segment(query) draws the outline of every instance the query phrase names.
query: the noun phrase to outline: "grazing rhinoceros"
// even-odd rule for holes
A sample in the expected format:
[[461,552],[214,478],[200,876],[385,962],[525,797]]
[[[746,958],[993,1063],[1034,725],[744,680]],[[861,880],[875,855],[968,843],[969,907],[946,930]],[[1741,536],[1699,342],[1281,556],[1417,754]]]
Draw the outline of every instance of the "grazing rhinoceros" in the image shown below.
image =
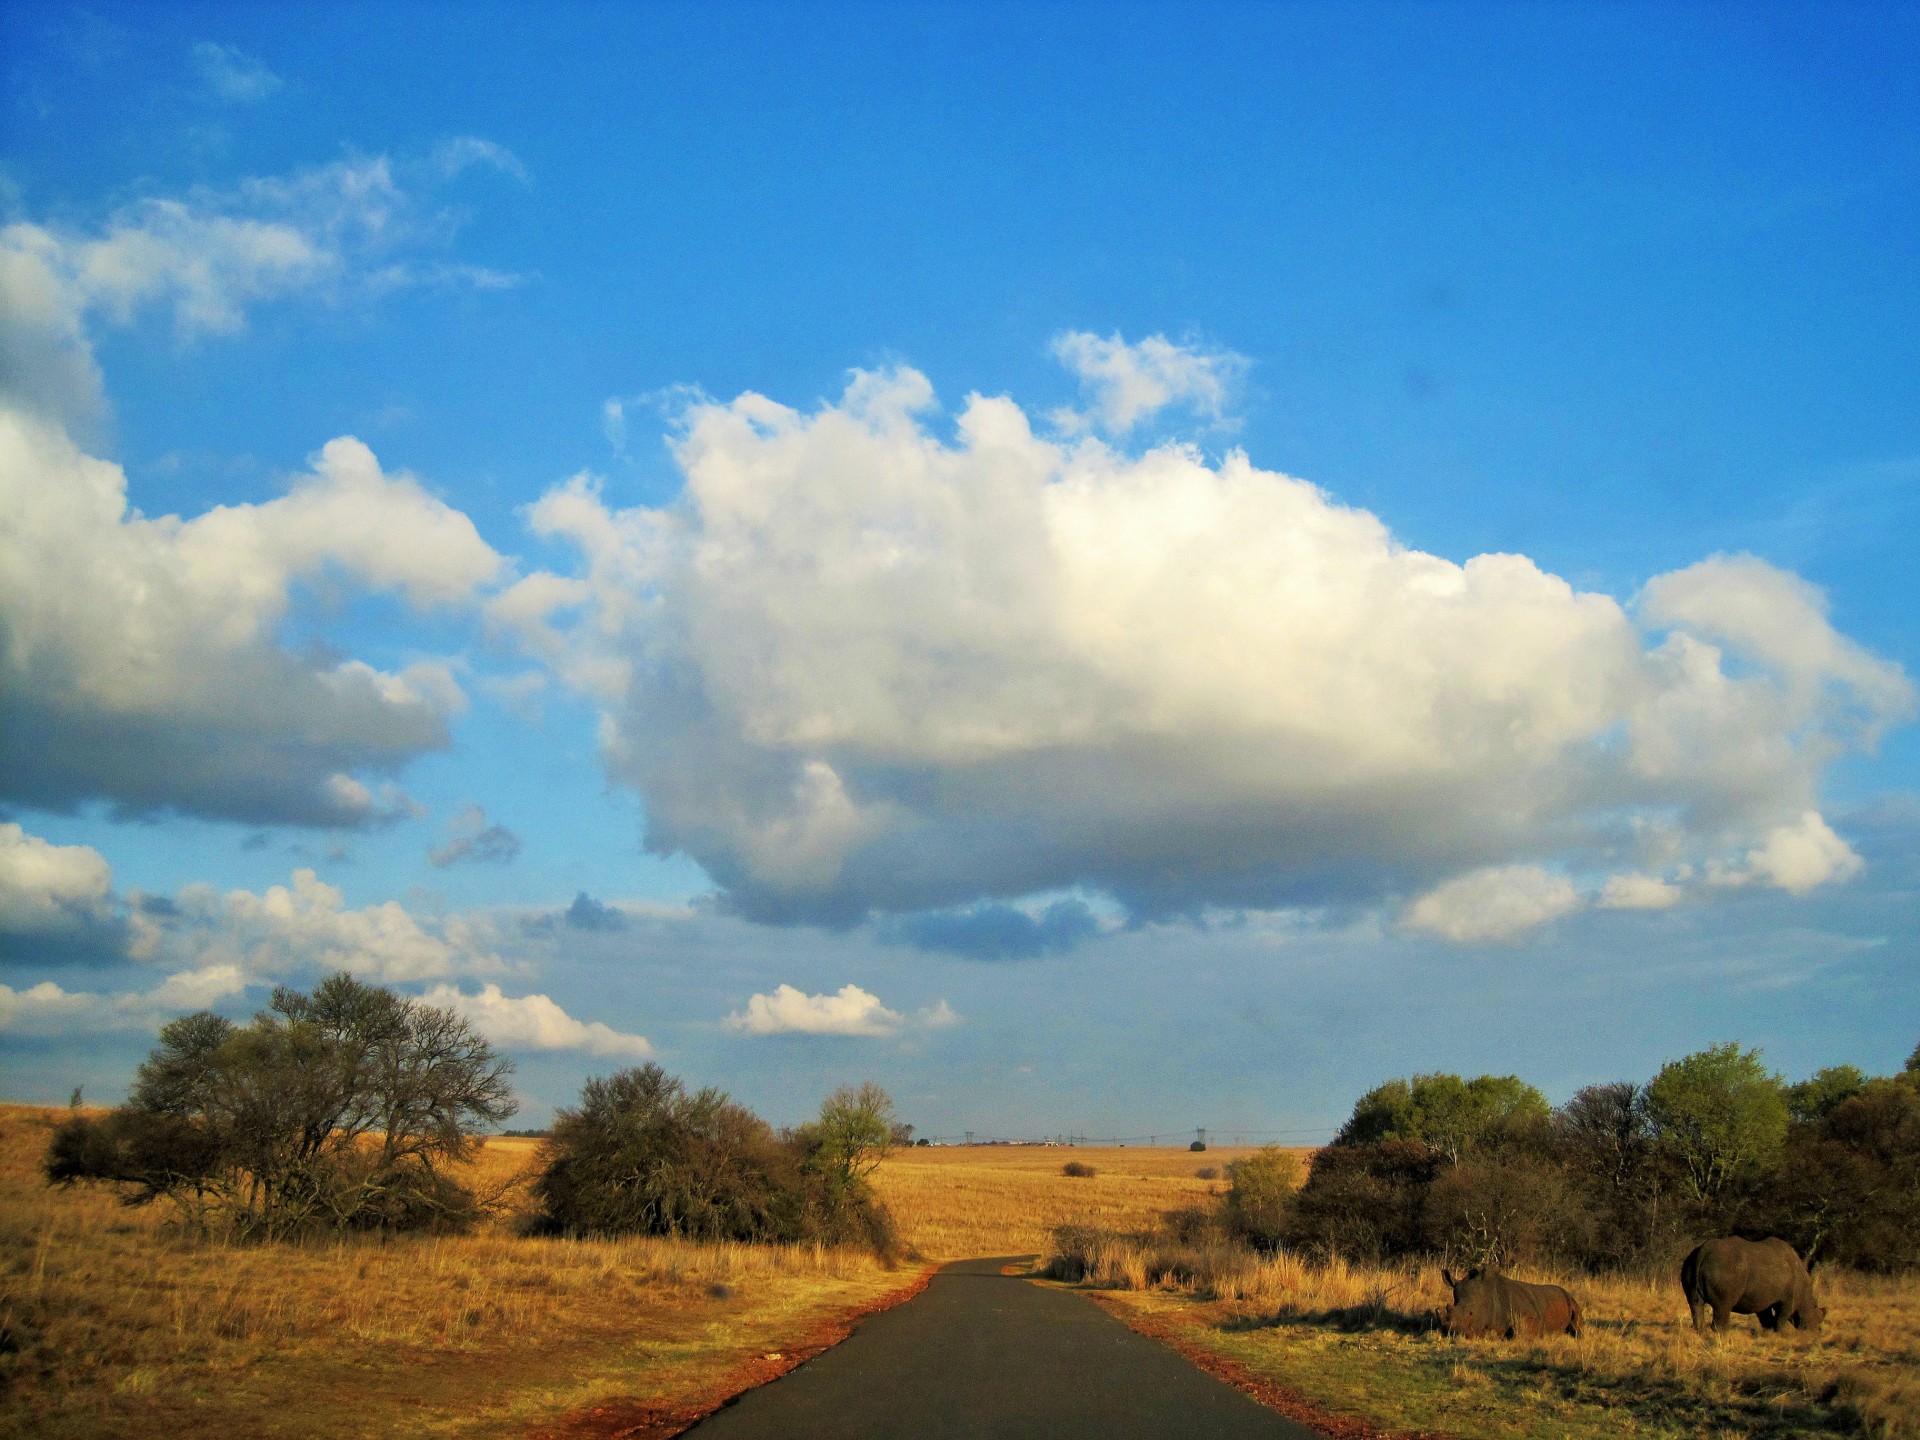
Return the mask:
[[1808,1269],[1792,1246],[1775,1237],[1756,1241],[1724,1236],[1701,1243],[1684,1259],[1680,1275],[1696,1331],[1702,1331],[1710,1308],[1714,1330],[1725,1331],[1733,1313],[1754,1313],[1763,1329],[1777,1330],[1789,1319],[1801,1330],[1818,1331],[1826,1313],[1816,1300]]
[[1578,1337],[1583,1319],[1577,1302],[1563,1287],[1517,1281],[1477,1266],[1459,1278],[1443,1268],[1442,1276],[1453,1292],[1453,1303],[1440,1311],[1440,1324],[1447,1334],[1470,1337],[1489,1336],[1515,1338],[1563,1333]]

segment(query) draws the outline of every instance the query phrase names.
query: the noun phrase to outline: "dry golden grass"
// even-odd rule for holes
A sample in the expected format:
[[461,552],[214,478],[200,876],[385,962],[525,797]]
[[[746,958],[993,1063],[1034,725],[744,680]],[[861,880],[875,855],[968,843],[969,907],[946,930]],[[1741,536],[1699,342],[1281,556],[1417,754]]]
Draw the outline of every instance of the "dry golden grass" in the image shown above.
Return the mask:
[[[1225,1186],[1222,1179],[1200,1180],[1195,1171],[1206,1167],[1223,1174],[1227,1162],[1254,1152],[1253,1147],[1215,1147],[1201,1154],[1172,1148],[1118,1147],[973,1146],[896,1149],[874,1175],[875,1184],[892,1209],[905,1240],[933,1259],[1044,1252],[1053,1227],[1076,1222],[1116,1230],[1151,1228],[1167,1210],[1200,1203]],[[1063,1176],[1062,1168],[1070,1160],[1092,1165],[1097,1173],[1088,1179]]]
[[1588,1319],[1584,1335],[1519,1342],[1450,1339],[1426,1327],[1427,1314],[1449,1298],[1437,1267],[1315,1266],[1285,1255],[1266,1261],[1222,1258],[1202,1276],[1144,1291],[1153,1258],[1137,1244],[1114,1239],[1104,1244],[1086,1284],[1108,1288],[1107,1303],[1331,1408],[1362,1414],[1385,1425],[1493,1437],[1774,1437],[1858,1433],[1890,1437],[1920,1436],[1920,1281],[1822,1271],[1818,1285],[1829,1316],[1820,1335],[1764,1334],[1745,1316],[1726,1337],[1695,1336],[1676,1277],[1595,1279],[1523,1272],[1521,1277],[1564,1284],[1580,1299]]
[[[0,1433],[45,1436],[199,1436],[510,1435],[611,1396],[667,1401],[703,1391],[745,1360],[790,1346],[836,1312],[871,1300],[912,1280],[860,1253],[799,1247],[706,1246],[665,1240],[567,1241],[521,1238],[507,1222],[469,1236],[240,1247],[193,1239],[169,1224],[165,1208],[126,1209],[100,1188],[48,1189],[39,1177],[47,1136],[63,1112],[0,1106],[0,1328]],[[492,1141],[474,1164],[475,1180],[507,1180],[531,1163],[535,1141]]]

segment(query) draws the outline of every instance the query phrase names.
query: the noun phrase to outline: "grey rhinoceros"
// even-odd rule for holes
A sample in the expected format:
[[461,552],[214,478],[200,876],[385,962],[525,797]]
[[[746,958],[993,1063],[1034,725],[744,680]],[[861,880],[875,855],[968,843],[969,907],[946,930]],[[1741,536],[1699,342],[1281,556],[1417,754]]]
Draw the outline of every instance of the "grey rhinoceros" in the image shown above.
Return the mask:
[[1583,1319],[1578,1302],[1561,1286],[1523,1282],[1477,1267],[1458,1278],[1443,1268],[1442,1276],[1453,1292],[1453,1303],[1439,1312],[1442,1329],[1450,1335],[1518,1338],[1562,1333],[1578,1337]]
[[1754,1314],[1763,1329],[1777,1330],[1788,1320],[1801,1330],[1818,1331],[1826,1314],[1815,1298],[1809,1271],[1793,1247],[1775,1236],[1756,1241],[1730,1236],[1709,1240],[1696,1247],[1682,1263],[1681,1279],[1696,1331],[1704,1331],[1709,1310],[1715,1331],[1726,1331],[1732,1314]]

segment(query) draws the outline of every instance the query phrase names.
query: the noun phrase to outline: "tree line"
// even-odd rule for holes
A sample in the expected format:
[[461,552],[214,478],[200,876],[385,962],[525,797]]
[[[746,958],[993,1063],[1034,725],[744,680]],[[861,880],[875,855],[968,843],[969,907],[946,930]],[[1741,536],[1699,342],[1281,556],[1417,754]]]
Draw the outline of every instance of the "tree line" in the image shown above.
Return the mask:
[[1231,1230],[1257,1246],[1375,1261],[1432,1254],[1501,1267],[1533,1263],[1597,1270],[1663,1267],[1702,1235],[1780,1235],[1807,1257],[1881,1272],[1920,1268],[1920,1047],[1896,1076],[1870,1077],[1851,1065],[1834,1065],[1795,1085],[1766,1069],[1760,1051],[1728,1042],[1672,1061],[1644,1084],[1628,1081],[1588,1086],[1556,1110],[1537,1089],[1514,1076],[1427,1074],[1389,1081],[1365,1093],[1332,1143],[1316,1155],[1303,1186],[1278,1151],[1232,1167],[1224,1211]]
[[[191,1228],[245,1239],[280,1240],[351,1231],[462,1231],[502,1204],[505,1191],[479,1193],[461,1177],[488,1130],[517,1113],[509,1084],[513,1068],[461,1015],[339,973],[306,994],[282,986],[247,1026],[206,1011],[170,1021],[137,1073],[126,1103],[100,1116],[76,1111],[54,1132],[44,1166],[50,1184],[96,1182],[115,1187],[127,1204],[169,1203]],[[717,1089],[689,1090],[654,1064],[587,1081],[577,1106],[561,1110],[542,1142],[532,1188],[540,1209],[528,1222],[534,1233],[577,1235],[651,1234],[757,1242],[861,1243],[888,1255],[898,1248],[892,1220],[867,1179],[890,1145],[910,1138],[885,1092],[872,1084],[833,1091],[812,1122],[780,1132]]]

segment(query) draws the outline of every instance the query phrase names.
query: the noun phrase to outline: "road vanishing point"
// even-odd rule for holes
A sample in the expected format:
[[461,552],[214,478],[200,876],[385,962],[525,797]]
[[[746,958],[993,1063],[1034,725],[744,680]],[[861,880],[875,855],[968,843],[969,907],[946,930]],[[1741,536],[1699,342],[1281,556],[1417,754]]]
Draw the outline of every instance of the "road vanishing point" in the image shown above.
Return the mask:
[[777,1380],[746,1393],[686,1433],[698,1440],[956,1440],[1171,1440],[1322,1440],[1319,1433],[1276,1414],[1075,1294],[1001,1273],[1007,1259],[973,1259],[944,1266],[921,1295],[867,1320],[845,1340]]

